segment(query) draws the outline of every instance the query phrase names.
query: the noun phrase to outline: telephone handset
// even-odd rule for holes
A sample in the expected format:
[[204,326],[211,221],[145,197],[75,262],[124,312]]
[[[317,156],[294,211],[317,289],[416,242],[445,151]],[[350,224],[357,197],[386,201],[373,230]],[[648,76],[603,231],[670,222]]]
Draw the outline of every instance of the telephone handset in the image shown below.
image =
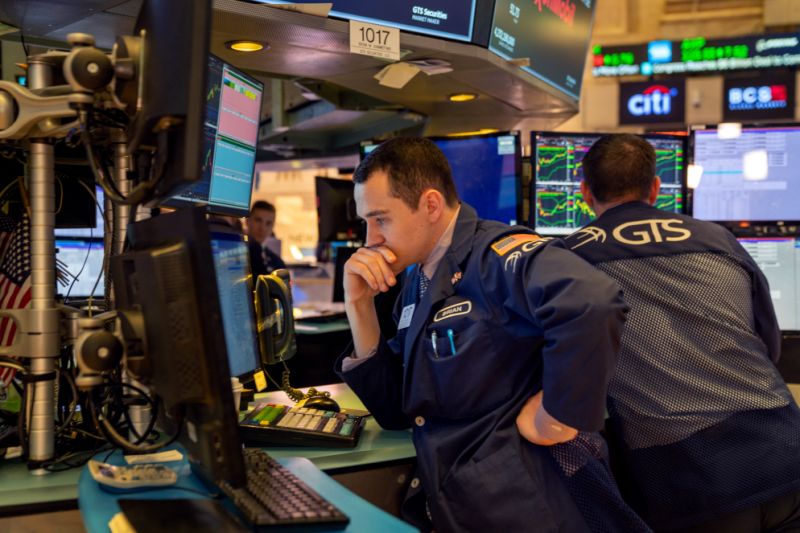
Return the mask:
[[289,381],[290,373],[285,361],[295,355],[297,348],[295,336],[289,270],[279,269],[269,274],[259,276],[256,281],[255,302],[259,347],[263,366],[282,363],[284,367],[280,384],[275,383],[295,402],[311,397],[330,397],[330,393],[311,388],[305,393],[292,387]]
[[263,364],[273,364],[282,362],[290,358],[295,354],[297,349],[294,330],[294,322],[292,308],[292,298],[290,286],[290,272],[285,269],[279,269],[269,274],[257,276],[255,292],[255,303],[259,346]]

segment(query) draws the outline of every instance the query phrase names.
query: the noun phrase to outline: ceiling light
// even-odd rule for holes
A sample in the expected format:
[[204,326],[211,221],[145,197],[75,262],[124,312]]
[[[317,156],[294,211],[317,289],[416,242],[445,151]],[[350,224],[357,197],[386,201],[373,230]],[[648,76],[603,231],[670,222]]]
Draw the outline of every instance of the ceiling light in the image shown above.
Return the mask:
[[477,98],[477,95],[474,93],[463,92],[465,93],[457,93],[449,95],[448,98],[451,102],[465,102],[473,100]]
[[499,130],[495,128],[480,128],[482,129],[471,131],[467,131],[447,134],[448,137],[456,137],[469,136],[489,134],[498,132]]
[[270,47],[265,43],[256,41],[248,40],[232,40],[225,43],[226,47],[235,51],[242,52],[254,52],[259,51],[263,49],[267,49]]

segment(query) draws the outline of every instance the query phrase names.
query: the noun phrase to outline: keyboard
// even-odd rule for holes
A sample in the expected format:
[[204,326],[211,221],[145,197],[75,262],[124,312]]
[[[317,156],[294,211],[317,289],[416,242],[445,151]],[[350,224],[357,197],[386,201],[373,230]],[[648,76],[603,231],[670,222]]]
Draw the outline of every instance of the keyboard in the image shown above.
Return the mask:
[[358,443],[366,418],[366,416],[293,406],[289,406],[272,403],[261,403],[246,414],[240,423],[240,433],[246,447],[294,446],[323,447],[355,447]]
[[247,473],[247,487],[233,488],[226,482],[220,483],[220,488],[232,501],[242,517],[251,525],[260,530],[299,530],[304,531],[344,529],[349,522],[349,518],[265,452],[255,449],[245,449],[244,456]]

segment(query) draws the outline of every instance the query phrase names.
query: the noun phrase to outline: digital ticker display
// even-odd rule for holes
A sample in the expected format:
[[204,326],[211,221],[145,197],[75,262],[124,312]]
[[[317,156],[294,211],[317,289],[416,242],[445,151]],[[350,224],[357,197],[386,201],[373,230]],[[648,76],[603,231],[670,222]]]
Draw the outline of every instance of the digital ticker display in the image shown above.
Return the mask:
[[795,67],[800,64],[800,34],[796,33],[751,35],[717,39],[697,37],[677,41],[661,40],[640,44],[613,46],[594,45],[592,49],[593,75],[597,77],[666,74],[672,75],[709,72],[733,71]]
[[[384,25],[409,31],[444,37],[456,40],[468,41],[472,39],[476,0],[427,0],[423,2],[407,0],[379,1],[349,0],[305,0],[301,3],[314,4],[332,4],[330,16]],[[278,5],[298,3],[282,0],[255,0],[261,3]]]
[[[583,179],[582,161],[591,146],[600,138],[600,134],[544,133],[532,133],[534,171],[533,198],[529,224],[533,225],[537,232],[546,235],[567,235],[588,224],[595,218],[595,214],[585,201],[580,190],[580,184]],[[685,140],[679,137],[649,135],[643,137],[653,145],[656,152],[656,173],[661,179],[661,186],[655,206],[663,210],[678,213],[683,212],[683,201],[685,177]]]

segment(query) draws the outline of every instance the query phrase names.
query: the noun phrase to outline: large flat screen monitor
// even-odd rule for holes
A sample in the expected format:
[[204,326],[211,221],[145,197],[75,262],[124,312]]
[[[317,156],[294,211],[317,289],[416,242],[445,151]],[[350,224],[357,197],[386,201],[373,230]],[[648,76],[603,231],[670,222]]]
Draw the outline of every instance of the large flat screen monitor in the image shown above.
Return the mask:
[[586,54],[591,34],[594,11],[597,2],[585,1],[536,1],[496,0],[489,44],[489,49],[505,59],[528,58],[531,64],[522,68],[542,81],[559,90],[576,102],[579,100]]
[[68,277],[66,284],[58,287],[58,292],[71,299],[103,296],[105,292],[103,271],[104,247],[102,239],[64,239],[58,238],[56,242],[56,260],[60,263],[60,267],[67,271]]
[[461,200],[474,207],[481,218],[495,220],[510,224],[516,224],[520,215],[520,196],[521,152],[519,132],[515,131],[464,137],[444,137],[431,139],[442,151],[450,164],[457,191]]
[[354,182],[348,179],[329,178],[317,176],[315,180],[316,199],[318,218],[318,242],[352,241],[363,240],[364,236],[364,227],[363,223],[356,213],[356,207],[354,197]]
[[[593,134],[549,132],[533,132],[531,141],[534,175],[531,190],[532,198],[529,224],[538,232],[547,235],[564,235],[569,234],[591,222],[595,217],[593,210],[586,204],[580,191],[580,184],[583,179],[582,159],[601,134]],[[684,213],[684,204],[686,177],[685,155],[686,137],[678,135],[646,135],[642,137],[654,146],[656,153],[656,173],[661,179],[662,183],[656,203],[656,208],[677,213]]]
[[104,231],[103,213],[99,207],[104,206],[104,195],[102,187],[95,186],[96,201],[90,197],[89,192],[82,188],[81,189],[85,197],[91,200],[91,207],[87,204],[85,207],[94,212],[93,227],[83,227],[55,228],[55,235],[57,238],[61,237],[78,239],[85,238],[103,238]]
[[[128,364],[140,361],[137,378],[152,389],[163,400],[164,408],[178,418],[182,412],[186,426],[179,439],[187,451],[194,471],[209,483],[226,481],[235,487],[244,484],[245,475],[238,424],[231,387],[228,345],[241,346],[234,340],[229,340],[224,308],[225,295],[221,295],[217,279],[223,279],[223,286],[232,278],[236,269],[218,274],[217,263],[227,263],[222,257],[226,244],[217,243],[218,261],[214,257],[214,246],[204,209],[184,209],[131,224],[128,231],[129,250],[113,257],[111,261],[118,310],[125,324]],[[235,331],[255,343],[255,331],[236,325]],[[234,248],[233,257],[239,258],[239,251]],[[248,339],[239,341],[244,347]]]
[[201,156],[201,179],[165,204],[176,207],[192,204],[207,205],[210,212],[244,217],[249,212],[257,145],[258,129],[264,84],[215,56],[210,55],[203,130],[203,148]]
[[218,290],[222,321],[231,375],[244,380],[251,380],[253,373],[261,369],[261,361],[254,335],[255,325],[253,306],[253,292],[251,287],[249,253],[248,248],[240,234],[213,232],[211,236],[211,245]]
[[219,303],[222,314],[222,327],[225,334],[225,343],[228,349],[228,363],[232,375],[244,380],[250,380],[254,372],[261,370],[261,360],[255,338],[255,321],[253,313],[253,292],[250,279],[250,255],[246,244],[239,234],[214,232],[211,236],[211,253],[214,260],[214,272],[217,277],[217,287],[219,291]]
[[[486,219],[496,220],[509,224],[516,224],[520,216],[521,180],[521,150],[518,131],[461,137],[435,137],[431,139],[442,151],[450,164],[453,178],[460,199],[475,208],[479,217]],[[369,143],[361,145],[361,160],[379,145]]]
[[693,216],[699,219],[721,222],[759,222],[800,221],[800,139],[800,126],[796,125],[763,127],[743,127],[740,134],[733,138],[725,138],[716,128],[695,131],[693,137],[693,163],[702,167],[701,181],[693,193]]
[[768,280],[771,295],[780,328],[785,331],[800,331],[800,238],[792,237],[750,237],[737,239],[756,262]]
[[[423,3],[413,0],[378,1],[346,0],[305,0],[303,3],[315,4],[320,3],[331,4],[330,16],[393,27],[408,31],[463,41],[471,41],[477,0],[427,0]],[[261,3],[272,4],[293,4],[297,2],[282,0],[254,0]]]

